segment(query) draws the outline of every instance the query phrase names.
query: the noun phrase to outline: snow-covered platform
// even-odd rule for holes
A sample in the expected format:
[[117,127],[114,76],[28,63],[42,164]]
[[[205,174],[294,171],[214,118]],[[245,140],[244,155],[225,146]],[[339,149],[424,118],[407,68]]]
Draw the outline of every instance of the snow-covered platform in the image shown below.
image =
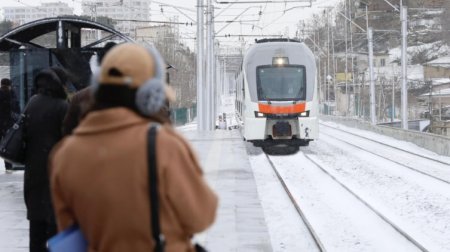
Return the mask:
[[0,159],[0,251],[11,252],[23,252],[28,251],[28,231],[29,225],[26,216],[26,211],[23,196],[23,172],[17,171],[12,174],[6,174],[4,168],[4,164],[2,159]]
[[[257,187],[244,142],[237,131],[217,130],[213,132],[197,133],[194,125],[180,128],[181,133],[187,138],[193,147],[202,165],[205,176],[207,180],[219,197],[219,207],[216,220],[213,226],[205,232],[196,236],[196,240],[211,251],[272,251],[272,248],[264,214],[257,191]],[[3,166],[3,160],[0,159],[0,251],[28,252],[28,225],[23,197],[23,172],[17,171],[11,174],[6,173]]]
[[180,128],[183,134],[193,146],[196,151],[202,165],[205,176],[209,183],[213,188],[219,197],[219,206],[216,221],[211,228],[196,238],[200,243],[205,245],[211,251],[272,251],[269,234],[259,196],[258,197],[257,187],[250,162],[247,153],[245,144],[237,130],[228,131],[226,130],[217,130],[213,132],[199,133],[195,130],[187,128]]

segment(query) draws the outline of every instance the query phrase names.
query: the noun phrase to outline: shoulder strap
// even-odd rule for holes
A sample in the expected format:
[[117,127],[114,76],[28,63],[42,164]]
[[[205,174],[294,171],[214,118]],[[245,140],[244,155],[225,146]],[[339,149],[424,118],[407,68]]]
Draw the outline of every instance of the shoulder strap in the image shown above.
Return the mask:
[[152,124],[149,129],[148,134],[148,167],[149,185],[149,189],[151,213],[151,225],[153,237],[155,241],[155,252],[163,252],[165,245],[165,240],[164,235],[160,233],[159,210],[158,187],[158,182],[156,152],[156,134],[160,124]]

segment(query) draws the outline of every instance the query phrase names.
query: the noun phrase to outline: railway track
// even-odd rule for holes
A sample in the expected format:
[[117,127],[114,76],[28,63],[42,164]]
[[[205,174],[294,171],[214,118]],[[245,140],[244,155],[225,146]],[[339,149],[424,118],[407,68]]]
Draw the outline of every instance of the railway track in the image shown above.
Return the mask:
[[[364,205],[368,208],[386,223],[402,236],[410,242],[421,251],[428,252],[429,250],[425,248],[422,244],[411,236],[405,231],[376,209],[359,195],[354,191],[343,183],[338,178],[334,176],[322,165],[308,155],[303,153],[296,154],[298,155],[302,155],[311,162],[327,176],[328,176],[340,186],[353,196]],[[269,155],[265,154],[268,161],[270,165],[276,174],[278,178],[284,189],[288,195],[291,201],[294,205],[297,211],[306,225],[315,242],[315,243],[320,251],[326,251],[325,247],[317,233],[302,210],[289,189],[285,182],[283,178],[280,174],[277,168],[272,161]]]
[[344,132],[351,135],[374,142],[393,149],[399,150],[406,153],[420,157],[438,163],[450,166],[450,162],[448,162],[433,158],[416,152],[412,152],[395,146],[389,145],[380,141],[379,141],[363,136],[338,128],[333,127],[322,123],[318,123],[322,126],[343,132]]
[[[325,135],[332,138],[345,143],[354,147],[389,161],[408,169],[426,176],[444,183],[450,184],[450,181],[416,168],[389,157],[388,157],[367,149],[351,142],[327,133],[321,132],[321,134]],[[450,168],[450,164],[444,161],[439,160],[435,159],[402,149],[397,147],[386,144],[379,141],[375,140],[342,130],[322,124],[322,125],[333,129],[334,130],[340,131],[350,135],[358,137],[362,139],[368,140],[392,149],[399,150],[411,155],[441,164],[448,165]]]
[[286,184],[284,180],[271,160],[268,154],[264,154],[266,157],[269,163],[276,175],[283,187],[294,206],[296,210],[305,224],[317,247],[321,252],[326,252],[326,250],[321,241],[317,233],[312,226],[297,202]]

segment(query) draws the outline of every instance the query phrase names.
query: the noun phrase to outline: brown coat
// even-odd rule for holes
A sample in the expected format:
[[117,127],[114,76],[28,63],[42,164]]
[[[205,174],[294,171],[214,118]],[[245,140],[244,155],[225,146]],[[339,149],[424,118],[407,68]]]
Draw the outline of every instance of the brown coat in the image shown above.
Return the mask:
[[[147,133],[150,121],[125,108],[113,108],[105,110],[90,112],[75,130],[73,135],[66,138],[55,148],[51,161],[51,181],[53,201],[59,230],[63,230],[75,222],[79,224],[89,243],[90,251],[151,251],[154,243],[151,235],[147,159]],[[193,251],[190,241],[192,235],[205,229],[214,221],[217,204],[217,198],[203,179],[201,169],[188,143],[169,126],[165,125],[158,130],[156,144],[158,165],[161,231],[166,237],[166,252]]]
[[73,130],[77,127],[82,117],[87,110],[91,104],[91,100],[92,92],[90,87],[86,87],[75,93],[71,100],[68,110],[63,122],[63,135],[67,135],[71,134]]

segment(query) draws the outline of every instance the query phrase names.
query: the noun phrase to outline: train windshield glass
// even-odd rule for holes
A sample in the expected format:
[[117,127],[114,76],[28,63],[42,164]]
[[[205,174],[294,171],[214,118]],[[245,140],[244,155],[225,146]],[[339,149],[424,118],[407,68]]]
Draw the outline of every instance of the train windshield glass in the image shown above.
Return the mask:
[[258,100],[305,100],[306,94],[306,81],[305,66],[298,66],[288,65],[283,67],[275,66],[259,66],[257,69],[257,80]]

